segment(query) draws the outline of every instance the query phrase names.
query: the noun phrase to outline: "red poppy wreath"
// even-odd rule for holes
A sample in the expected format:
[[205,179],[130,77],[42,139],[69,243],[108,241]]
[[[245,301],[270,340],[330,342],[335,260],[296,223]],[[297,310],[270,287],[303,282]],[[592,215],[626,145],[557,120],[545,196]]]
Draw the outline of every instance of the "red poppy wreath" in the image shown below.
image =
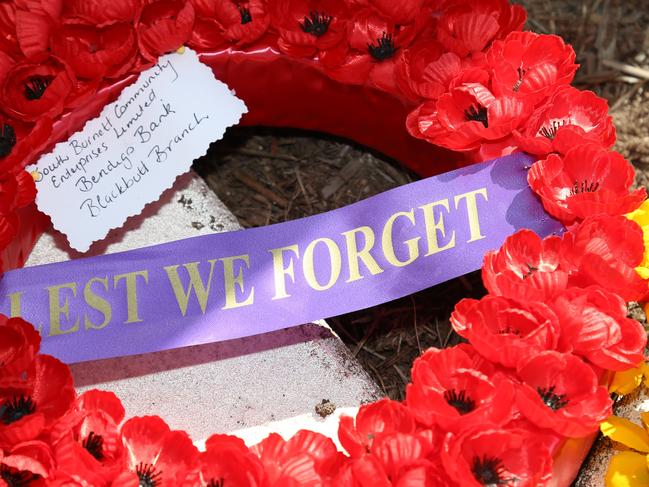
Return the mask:
[[251,110],[242,123],[299,127],[343,135],[392,156],[424,175],[521,151],[537,157],[527,179],[548,212],[567,226],[566,234],[542,239],[527,229],[510,236],[501,248],[485,255],[482,273],[488,296],[458,302],[451,318],[454,330],[469,342],[449,349],[429,349],[414,362],[405,402],[383,400],[362,406],[355,417],[342,417],[337,435],[346,452],[339,452],[330,438],[305,430],[287,440],[274,433],[252,448],[233,436],[214,434],[200,453],[184,431],[172,431],[160,417],[125,418],[124,408],[114,393],[95,390],[76,395],[69,368],[53,357],[39,353],[40,335],[23,319],[3,317],[0,326],[0,485],[121,486],[497,486],[568,485],[612,404],[608,388],[614,374],[643,364],[646,335],[641,324],[627,317],[626,303],[647,298],[649,228],[644,189],[632,190],[633,167],[614,150],[615,131],[604,99],[569,86],[577,69],[574,50],[556,36],[524,32],[525,10],[502,0],[15,0],[0,2],[0,240],[3,270],[21,266],[45,224],[34,209],[35,183],[23,168],[55,143],[75,132],[161,55],[187,45],[246,101]]

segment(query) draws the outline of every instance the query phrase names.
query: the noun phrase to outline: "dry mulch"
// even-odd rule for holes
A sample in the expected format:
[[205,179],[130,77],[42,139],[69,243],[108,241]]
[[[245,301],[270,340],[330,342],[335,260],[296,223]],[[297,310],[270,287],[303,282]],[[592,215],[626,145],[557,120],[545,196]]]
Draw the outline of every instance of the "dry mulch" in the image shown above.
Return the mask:
[[[237,217],[244,227],[260,226],[302,217],[340,207],[416,179],[414,175],[394,162],[347,141],[321,135],[290,130],[240,129],[229,131],[224,140],[214,145],[206,157],[195,166],[198,171]],[[646,185],[649,160],[649,15],[647,0],[528,0],[523,2],[529,13],[528,28],[537,32],[558,34],[575,47],[581,68],[575,83],[581,88],[593,90],[609,100],[618,132],[617,148],[638,168],[637,184]],[[329,322],[389,397],[402,400],[413,359],[429,346],[441,347],[456,343],[460,340],[451,330],[448,319],[455,303],[464,297],[480,297],[484,292],[478,271],[397,301],[346,315],[330,318]]]

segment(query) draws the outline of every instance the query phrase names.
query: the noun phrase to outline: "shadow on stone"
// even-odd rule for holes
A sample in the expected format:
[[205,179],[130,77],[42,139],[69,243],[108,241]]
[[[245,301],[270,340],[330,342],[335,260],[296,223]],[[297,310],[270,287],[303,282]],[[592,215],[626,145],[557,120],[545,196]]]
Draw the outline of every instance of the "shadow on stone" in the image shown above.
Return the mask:
[[324,327],[313,324],[307,324],[289,329],[284,329],[269,333],[214,343],[161,351],[152,353],[85,362],[70,365],[73,375],[76,387],[85,387],[97,384],[153,374],[175,369],[179,369],[261,352],[275,349],[309,341],[331,337],[331,333]]

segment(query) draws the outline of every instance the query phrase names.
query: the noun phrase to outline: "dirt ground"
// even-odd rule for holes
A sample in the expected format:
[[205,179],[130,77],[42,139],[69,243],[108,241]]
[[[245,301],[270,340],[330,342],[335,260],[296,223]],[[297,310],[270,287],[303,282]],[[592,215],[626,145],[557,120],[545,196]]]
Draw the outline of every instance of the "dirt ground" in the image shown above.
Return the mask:
[[[414,180],[416,176],[388,159],[366,152],[363,148],[325,135],[283,130],[259,129],[234,129],[198,163],[196,168],[246,228],[303,217],[337,208]],[[649,19],[649,0],[522,0],[529,13],[528,29],[538,32],[558,34],[575,47],[581,68],[575,80],[578,87],[595,91],[608,99],[618,131],[617,148],[637,167],[637,184],[646,185],[649,171]],[[456,343],[459,338],[450,329],[448,318],[456,302],[463,297],[480,297],[484,292],[478,271],[397,301],[346,315],[330,318],[329,322],[390,398],[403,399],[412,360],[429,346],[441,347]]]

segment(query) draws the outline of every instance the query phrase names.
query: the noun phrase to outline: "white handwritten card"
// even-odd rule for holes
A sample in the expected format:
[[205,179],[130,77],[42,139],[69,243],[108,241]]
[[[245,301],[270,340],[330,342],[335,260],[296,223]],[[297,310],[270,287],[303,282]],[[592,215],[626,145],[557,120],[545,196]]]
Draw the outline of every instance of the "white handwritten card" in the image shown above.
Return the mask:
[[158,199],[163,191],[172,186],[177,177],[189,170],[193,160],[205,154],[210,143],[221,138],[227,127],[237,124],[247,110],[245,104],[233,94],[225,84],[215,79],[212,70],[200,62],[194,50],[186,49],[182,52],[160,57],[157,64],[140,75],[136,83],[124,89],[117,100],[105,107],[99,117],[90,121],[66,142],[58,143],[52,152],[44,156],[34,165],[27,168],[35,177],[38,191],[36,201],[38,208],[49,215],[56,229],[64,233],[73,248],[85,253],[94,241],[104,238],[111,229],[121,227],[128,217],[139,214],[145,205]]

